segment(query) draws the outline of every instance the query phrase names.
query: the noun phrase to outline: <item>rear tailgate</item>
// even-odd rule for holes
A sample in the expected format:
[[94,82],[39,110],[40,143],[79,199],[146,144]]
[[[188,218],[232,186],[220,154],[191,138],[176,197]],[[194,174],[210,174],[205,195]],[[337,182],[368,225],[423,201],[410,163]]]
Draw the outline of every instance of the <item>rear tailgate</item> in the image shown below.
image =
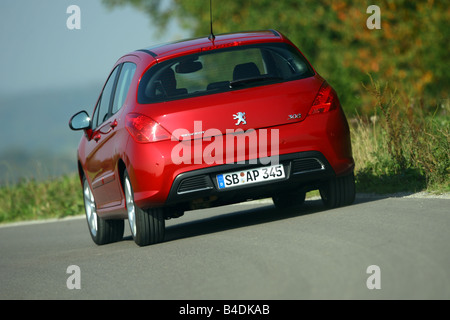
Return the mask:
[[136,111],[149,116],[160,124],[172,134],[178,129],[188,133],[195,138],[207,137],[199,132],[207,133],[208,130],[216,135],[220,131],[223,135],[232,130],[240,129],[244,130],[268,128],[301,121],[305,119],[323,80],[315,77],[310,78],[268,85],[237,90],[221,93],[166,102],[144,105],[140,105]]

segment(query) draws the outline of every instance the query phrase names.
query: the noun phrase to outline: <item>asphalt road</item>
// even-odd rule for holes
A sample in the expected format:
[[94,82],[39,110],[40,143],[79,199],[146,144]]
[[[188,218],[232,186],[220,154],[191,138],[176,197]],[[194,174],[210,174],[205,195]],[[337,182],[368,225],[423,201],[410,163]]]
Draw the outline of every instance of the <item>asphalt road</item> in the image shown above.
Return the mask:
[[[141,248],[135,245],[127,228],[122,242],[97,247],[90,238],[84,218],[73,218],[52,222],[0,226],[0,299],[216,299],[287,300],[308,299],[450,299],[450,199],[390,198],[380,199],[359,197],[353,206],[326,211],[319,200],[309,200],[302,207],[283,211],[276,210],[270,201],[243,204],[186,213],[182,218],[168,221],[165,243]],[[68,289],[67,280],[76,273],[66,271],[71,264],[79,267],[78,278],[81,289]],[[370,283],[380,285],[380,289],[368,289],[367,282],[370,277]],[[368,271],[368,266],[377,265],[378,271]]]

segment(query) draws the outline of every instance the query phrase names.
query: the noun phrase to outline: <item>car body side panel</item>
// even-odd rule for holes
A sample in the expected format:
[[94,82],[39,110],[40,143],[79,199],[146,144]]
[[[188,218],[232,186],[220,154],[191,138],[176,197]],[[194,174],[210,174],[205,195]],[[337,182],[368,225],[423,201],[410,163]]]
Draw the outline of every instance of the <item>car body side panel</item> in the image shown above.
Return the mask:
[[[136,92],[132,89],[137,87],[142,70],[140,72],[137,70],[132,81],[127,97],[123,106],[117,113],[113,115],[89,135],[85,134],[80,141],[79,150],[79,160],[84,173],[87,177],[96,200],[98,214],[103,217],[114,218],[115,216],[124,218],[123,213],[125,213],[125,201],[118,166],[119,161],[126,158],[125,152],[127,143],[129,136],[125,126],[125,115],[135,106]],[[138,55],[127,55],[117,61],[113,68],[124,62],[132,62],[142,69],[141,59]],[[93,138],[97,136],[101,139],[97,141]]]

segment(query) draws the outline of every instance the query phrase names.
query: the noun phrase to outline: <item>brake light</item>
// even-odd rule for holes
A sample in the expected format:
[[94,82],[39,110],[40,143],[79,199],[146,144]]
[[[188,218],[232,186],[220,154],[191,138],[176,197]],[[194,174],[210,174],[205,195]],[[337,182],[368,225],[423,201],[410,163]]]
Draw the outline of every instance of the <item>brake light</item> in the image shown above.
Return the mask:
[[224,44],[214,45],[206,47],[202,47],[201,49],[202,51],[206,51],[220,49],[237,46],[241,45],[240,44],[240,42],[234,41],[235,42]]
[[312,106],[308,114],[309,115],[319,114],[328,112],[335,109],[338,106],[339,102],[337,95],[334,89],[325,81],[322,85],[317,95],[316,96]]
[[126,116],[126,128],[133,138],[138,142],[142,143],[146,143],[160,141],[170,139],[171,136],[166,129],[163,128],[160,124],[148,117],[141,114],[137,114],[133,113]]

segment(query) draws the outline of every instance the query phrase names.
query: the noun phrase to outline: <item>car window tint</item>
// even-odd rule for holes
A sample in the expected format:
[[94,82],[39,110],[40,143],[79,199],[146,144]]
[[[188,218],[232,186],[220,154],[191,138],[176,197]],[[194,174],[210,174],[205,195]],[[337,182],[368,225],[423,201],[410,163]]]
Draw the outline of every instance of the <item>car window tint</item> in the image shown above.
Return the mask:
[[105,121],[108,117],[111,98],[118,70],[117,66],[111,74],[103,90],[103,91],[98,107],[98,112],[97,127]]
[[115,114],[123,105],[126,99],[131,83],[133,77],[136,70],[136,64],[129,62],[123,64],[120,74],[115,93],[115,96],[113,101],[112,114]]
[[140,83],[138,91],[138,103],[147,103],[186,98],[201,95],[218,93],[233,90],[237,90],[251,86],[256,86],[310,77],[314,74],[311,67],[299,52],[290,45],[277,43],[244,46],[206,52],[199,54],[189,55],[160,63],[153,67],[145,73]]

